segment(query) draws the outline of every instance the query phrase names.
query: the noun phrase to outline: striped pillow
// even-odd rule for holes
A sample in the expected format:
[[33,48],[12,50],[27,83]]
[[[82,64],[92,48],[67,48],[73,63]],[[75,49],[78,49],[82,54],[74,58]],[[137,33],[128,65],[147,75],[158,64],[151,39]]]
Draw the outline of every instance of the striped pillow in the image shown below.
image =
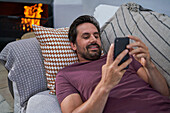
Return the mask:
[[107,22],[105,24],[101,29],[102,45],[106,45],[103,48],[105,54],[108,51],[110,44],[114,42],[115,37],[120,37],[130,35],[136,36],[138,37],[148,46],[152,60],[163,75],[166,79],[168,83],[169,87],[170,85],[170,17],[167,16],[163,14],[160,14],[156,12],[146,9],[139,5],[134,3],[127,3],[129,4],[122,5],[111,19]]
[[60,29],[47,28],[40,26],[33,25],[33,29],[36,37],[39,42],[40,42],[40,46],[42,51],[42,54],[44,58],[44,63],[46,71],[47,85],[50,90],[50,94],[55,94],[55,81],[57,72],[64,67],[74,63],[78,61],[78,59],[77,55],[71,48],[71,46],[68,37],[68,28],[58,28]]

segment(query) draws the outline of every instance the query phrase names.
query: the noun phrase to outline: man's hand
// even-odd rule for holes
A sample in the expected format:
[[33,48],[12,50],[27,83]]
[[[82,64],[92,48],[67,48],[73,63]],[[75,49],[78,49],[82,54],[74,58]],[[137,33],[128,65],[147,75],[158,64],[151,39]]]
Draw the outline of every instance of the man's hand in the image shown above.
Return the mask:
[[[151,60],[149,50],[147,46],[138,38],[133,36],[128,36],[129,38],[135,41],[135,42],[128,45],[127,46],[128,49],[132,51],[129,52],[129,54],[134,56],[134,58],[140,62],[143,66],[148,68],[151,67],[151,63],[152,65]],[[136,49],[132,49],[135,47],[138,47]]]
[[[169,92],[167,84],[165,78],[163,76],[158,70],[154,64],[151,60],[151,59],[148,47],[138,38],[133,36],[127,36],[131,39],[135,41],[135,42],[128,45],[127,46],[128,50],[129,48],[130,50],[129,54],[134,56],[134,58],[140,62],[144,67],[144,69],[140,68],[137,72],[139,76],[149,83],[155,90],[159,91],[162,95],[169,96]],[[136,47],[138,48],[134,49],[132,48]],[[149,80],[147,80],[143,78],[147,78]]]
[[102,77],[101,82],[106,86],[109,91],[116,85],[119,83],[123,75],[126,71],[126,70],[123,69],[128,65],[129,65],[132,60],[131,58],[130,58],[122,64],[119,67],[118,65],[123,58],[128,52],[127,48],[126,50],[125,50],[117,56],[117,57],[113,62],[113,59],[114,45],[113,43],[110,47],[109,52],[108,50],[107,60],[105,65],[103,65],[102,70]]

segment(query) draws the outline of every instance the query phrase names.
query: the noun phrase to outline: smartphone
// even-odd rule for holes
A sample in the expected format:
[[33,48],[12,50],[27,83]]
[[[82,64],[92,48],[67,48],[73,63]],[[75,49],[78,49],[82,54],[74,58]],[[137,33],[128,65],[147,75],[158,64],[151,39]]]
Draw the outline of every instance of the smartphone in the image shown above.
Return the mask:
[[[129,38],[127,37],[117,37],[114,42],[114,59],[116,59],[116,58],[120,53],[126,49],[126,47],[129,43]],[[118,65],[120,65],[124,62],[129,59],[129,55],[128,52]],[[127,66],[125,69],[126,69],[129,67]]]

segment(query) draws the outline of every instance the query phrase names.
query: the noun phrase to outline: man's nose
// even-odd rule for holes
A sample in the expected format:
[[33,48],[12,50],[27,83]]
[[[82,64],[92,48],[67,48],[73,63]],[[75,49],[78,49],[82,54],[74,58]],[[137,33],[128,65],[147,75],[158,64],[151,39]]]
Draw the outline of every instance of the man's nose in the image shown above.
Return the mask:
[[91,43],[94,42],[92,43],[97,42],[97,40],[95,36],[93,35],[91,35],[90,41]]

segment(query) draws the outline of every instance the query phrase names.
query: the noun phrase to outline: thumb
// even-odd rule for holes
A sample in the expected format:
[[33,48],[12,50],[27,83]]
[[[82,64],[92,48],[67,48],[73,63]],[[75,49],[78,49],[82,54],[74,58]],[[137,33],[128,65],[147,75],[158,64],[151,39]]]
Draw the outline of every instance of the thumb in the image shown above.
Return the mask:
[[142,57],[140,63],[141,61],[141,63],[144,67],[146,65],[146,61],[145,58]]

